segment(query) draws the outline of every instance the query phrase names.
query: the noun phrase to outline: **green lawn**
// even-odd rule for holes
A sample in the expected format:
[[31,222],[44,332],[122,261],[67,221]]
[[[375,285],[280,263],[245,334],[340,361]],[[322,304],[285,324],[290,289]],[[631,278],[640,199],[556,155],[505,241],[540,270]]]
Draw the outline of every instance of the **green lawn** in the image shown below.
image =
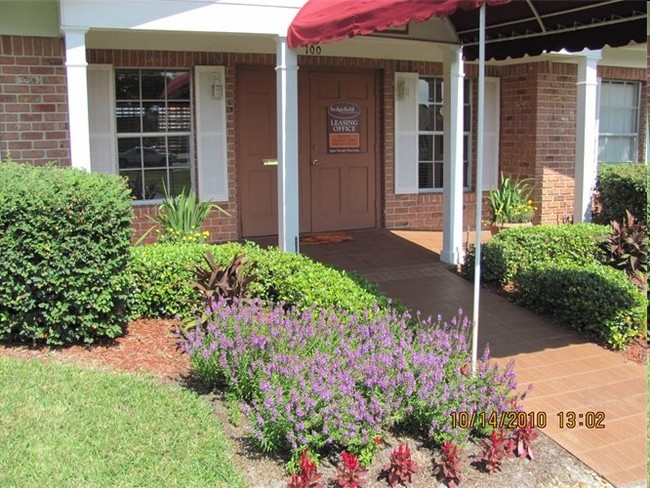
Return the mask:
[[41,487],[93,486],[238,487],[246,486],[231,460],[231,450],[209,404],[191,392],[172,385],[165,385],[145,377],[57,363],[0,358],[0,486]]

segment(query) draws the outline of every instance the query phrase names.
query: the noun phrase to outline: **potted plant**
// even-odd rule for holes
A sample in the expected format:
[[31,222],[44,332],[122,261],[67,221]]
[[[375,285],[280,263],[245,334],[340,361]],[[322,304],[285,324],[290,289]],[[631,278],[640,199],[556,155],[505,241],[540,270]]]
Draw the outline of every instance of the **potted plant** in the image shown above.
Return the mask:
[[491,230],[493,235],[503,228],[525,225],[532,225],[532,218],[536,209],[531,198],[533,190],[533,188],[528,182],[531,180],[522,180],[514,179],[501,173],[499,188],[494,190],[490,190],[488,198],[491,214]]

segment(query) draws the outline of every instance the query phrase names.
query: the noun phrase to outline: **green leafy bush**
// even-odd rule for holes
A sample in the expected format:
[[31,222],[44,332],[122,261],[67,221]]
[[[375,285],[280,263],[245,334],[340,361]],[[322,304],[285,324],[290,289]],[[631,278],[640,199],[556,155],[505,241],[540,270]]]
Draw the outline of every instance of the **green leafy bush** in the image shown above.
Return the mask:
[[650,204],[650,197],[647,191],[647,185],[650,174],[650,165],[632,163],[628,164],[604,164],[599,167],[596,189],[597,201],[599,209],[596,215],[594,215],[594,220],[607,225],[613,220],[621,221],[626,217],[625,210],[629,210],[641,223],[646,224],[648,211]]
[[129,259],[132,213],[131,197],[127,185],[117,177],[49,166],[41,167],[5,162],[0,164],[0,339],[5,339],[59,344],[77,342],[92,342],[101,336],[114,337],[120,334],[128,318],[131,292],[127,270]]
[[[572,262],[579,265],[584,265],[603,260],[603,253],[598,244],[609,232],[609,227],[592,224],[567,224],[565,225],[549,225],[503,229],[482,247],[481,274],[482,281],[503,284],[511,282],[518,271],[528,269],[532,264],[550,262]],[[468,278],[473,279],[475,250],[471,246],[467,254],[463,271]]]
[[536,263],[518,272],[515,278],[516,288],[515,301],[534,311],[549,315],[572,328],[593,333],[610,346],[616,349],[624,348],[629,341],[645,329],[646,297],[627,278],[624,273],[597,263],[588,264],[580,263]]
[[169,318],[178,315],[184,317],[188,316],[201,304],[201,293],[190,283],[194,278],[193,268],[202,263],[205,253],[217,247],[202,243],[161,243],[149,245],[132,247],[131,252],[132,257],[131,274],[136,290],[134,301],[134,316],[152,318],[162,317]]
[[137,286],[135,310],[137,316],[152,317],[172,317],[176,315],[187,317],[201,305],[201,294],[191,283],[194,278],[193,270],[198,266],[203,265],[205,253],[210,250],[217,265],[227,266],[237,254],[242,253],[250,260],[250,273],[255,278],[248,284],[248,291],[251,296],[274,302],[285,302],[288,306],[338,308],[354,311],[368,310],[377,301],[382,305],[387,305],[387,300],[375,286],[360,278],[313,261],[306,256],[282,252],[276,248],[263,249],[255,244],[248,242],[244,244],[231,242],[221,245],[213,245],[192,243],[178,244],[156,244],[144,246],[137,246],[132,249],[133,260],[132,269],[133,278]]

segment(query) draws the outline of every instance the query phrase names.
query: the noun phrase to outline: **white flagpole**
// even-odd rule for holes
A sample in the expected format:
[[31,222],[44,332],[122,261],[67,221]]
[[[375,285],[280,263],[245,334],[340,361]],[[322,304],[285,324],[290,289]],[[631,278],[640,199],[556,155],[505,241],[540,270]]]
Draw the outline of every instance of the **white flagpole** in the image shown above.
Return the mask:
[[476,374],[477,362],[478,339],[479,323],[479,310],[481,249],[482,205],[483,171],[484,121],[484,101],[485,79],[485,13],[486,5],[484,1],[480,8],[479,35],[478,112],[477,155],[476,200],[476,232],[474,278],[472,344],[472,373]]

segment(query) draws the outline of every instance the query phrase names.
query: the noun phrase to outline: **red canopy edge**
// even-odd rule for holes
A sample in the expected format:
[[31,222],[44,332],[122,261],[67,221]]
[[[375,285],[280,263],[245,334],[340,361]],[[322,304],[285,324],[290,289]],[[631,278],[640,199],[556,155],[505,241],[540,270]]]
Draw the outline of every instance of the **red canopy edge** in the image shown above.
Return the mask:
[[308,0],[295,17],[288,30],[287,39],[289,48],[296,48],[314,44],[325,43],[359,35],[365,35],[414,22],[421,22],[433,17],[443,17],[451,15],[459,9],[468,10],[476,9],[484,3],[491,5],[500,5],[509,3],[513,0],[362,0],[358,1],[342,0]]

